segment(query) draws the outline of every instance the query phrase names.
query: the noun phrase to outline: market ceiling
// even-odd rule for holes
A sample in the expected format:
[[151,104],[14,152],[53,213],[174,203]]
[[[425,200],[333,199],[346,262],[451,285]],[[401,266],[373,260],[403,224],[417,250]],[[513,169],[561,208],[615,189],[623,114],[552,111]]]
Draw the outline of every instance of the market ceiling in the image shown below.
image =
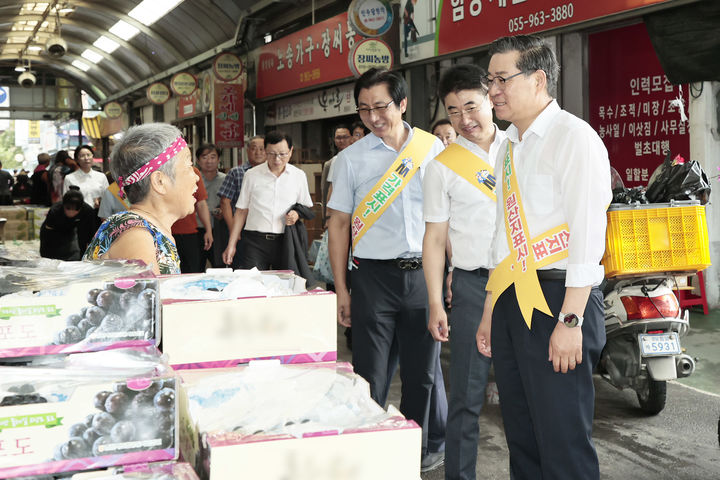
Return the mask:
[[[266,15],[281,8],[308,2],[281,2],[270,0],[105,0],[30,2],[0,0],[0,84],[17,85],[19,72],[15,68],[29,65],[40,85],[42,79],[65,78],[99,101],[127,97],[140,86],[168,77],[174,71],[211,61],[215,54],[239,45],[247,17],[261,12]],[[46,42],[58,33],[67,45],[65,55],[57,57],[50,55]],[[165,11],[154,20],[153,13],[163,7]]]

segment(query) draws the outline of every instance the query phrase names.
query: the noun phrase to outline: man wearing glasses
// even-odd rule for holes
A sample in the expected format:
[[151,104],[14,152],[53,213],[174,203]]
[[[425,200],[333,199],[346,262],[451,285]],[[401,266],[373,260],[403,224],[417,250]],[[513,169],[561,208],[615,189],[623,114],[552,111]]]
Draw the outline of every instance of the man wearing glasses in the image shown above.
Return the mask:
[[[444,441],[428,440],[428,419],[438,345],[427,330],[427,292],[423,276],[421,255],[424,226],[422,218],[422,179],[425,163],[443,150],[443,144],[430,133],[412,128],[401,118],[407,107],[407,86],[400,74],[372,68],[362,75],[355,84],[354,95],[361,119],[372,132],[340,153],[335,163],[332,195],[328,205],[329,250],[338,302],[338,323],[353,328],[353,364],[356,372],[369,381],[372,398],[381,405],[385,405],[392,376],[399,358],[402,393],[400,410],[406,417],[416,421],[423,428],[423,472],[439,466],[444,458]],[[352,303],[347,281],[348,249],[352,242]]]
[[242,239],[240,268],[247,269],[255,267],[262,270],[285,268],[281,263],[285,225],[294,225],[299,218],[298,212],[291,209],[295,204],[301,204],[309,208],[313,206],[308,187],[307,178],[304,172],[288,163],[292,155],[293,150],[291,137],[282,131],[274,131],[266,135],[264,142],[266,162],[249,170],[245,174],[237,203],[228,245],[223,254],[224,264],[231,264],[235,254],[237,240]]
[[560,108],[554,98],[559,70],[553,49],[538,36],[517,36],[497,39],[490,47],[489,94],[498,118],[512,122],[496,162],[498,208],[492,250],[494,269],[488,282],[487,307],[476,336],[479,352],[492,357],[509,452],[512,479],[599,479],[598,459],[592,439],[594,392],[592,373],[605,342],[603,296],[597,287],[605,275],[600,262],[605,247],[606,209],[611,200],[609,159],[603,142],[587,123]]
[[[436,340],[450,343],[450,392],[446,439],[445,479],[475,479],[477,448],[479,434],[478,419],[483,403],[491,360],[478,352],[475,339],[485,302],[485,291],[490,263],[490,249],[496,218],[494,160],[506,136],[493,123],[492,104],[487,94],[486,72],[476,65],[456,65],[445,72],[439,81],[438,94],[444,103],[452,128],[461,135],[428,165],[423,183],[425,231],[423,247],[423,263],[428,292],[430,313],[428,329]],[[452,269],[451,332],[443,303],[442,290],[448,237]]]

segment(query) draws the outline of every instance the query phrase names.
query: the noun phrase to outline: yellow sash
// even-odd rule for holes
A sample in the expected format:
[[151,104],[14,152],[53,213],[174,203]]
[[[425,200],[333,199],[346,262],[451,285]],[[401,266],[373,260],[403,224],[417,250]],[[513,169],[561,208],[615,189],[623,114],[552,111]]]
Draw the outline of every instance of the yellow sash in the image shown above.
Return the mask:
[[446,148],[441,154],[436,157],[436,160],[443,164],[477,188],[486,195],[494,202],[496,201],[496,180],[493,167],[478,156],[466,148],[454,142]]
[[127,199],[120,197],[119,192],[119,187],[117,183],[118,182],[113,182],[107,187],[108,189],[118,201],[122,204],[127,208],[130,208],[130,205]]
[[400,153],[390,167],[362,200],[353,213],[351,224],[353,249],[362,237],[371,227],[408,184],[417,172],[427,156],[431,147],[436,140],[436,136],[414,127],[412,139]]
[[569,226],[565,224],[555,227],[528,241],[528,227],[521,199],[517,177],[514,167],[512,149],[512,142],[508,142],[508,149],[503,164],[503,194],[505,229],[510,253],[494,270],[488,282],[486,289],[492,293],[493,308],[498,297],[514,282],[519,306],[523,317],[529,329],[531,325],[532,313],[534,308],[548,315],[552,315],[540,286],[537,269],[568,257],[569,235]]

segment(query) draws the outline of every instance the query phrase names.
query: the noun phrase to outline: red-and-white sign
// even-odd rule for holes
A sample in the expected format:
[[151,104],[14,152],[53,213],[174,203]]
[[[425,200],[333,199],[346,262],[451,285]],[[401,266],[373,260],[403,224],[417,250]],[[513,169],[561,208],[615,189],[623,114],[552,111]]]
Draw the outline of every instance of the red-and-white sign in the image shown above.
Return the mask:
[[611,164],[619,173],[626,187],[646,185],[655,168],[661,164],[668,150],[674,157],[677,153],[690,160],[688,123],[681,115],[681,109],[687,115],[688,95],[687,85],[677,86],[670,84],[653,49],[646,27],[643,23],[589,35],[589,90],[590,123],[603,140],[608,151]]
[[655,4],[668,3],[672,0],[478,0],[446,0],[442,2],[437,23],[438,32],[436,50],[437,54],[445,54],[488,44],[500,37],[541,32],[593,19]]
[[220,148],[242,147],[244,143],[244,85],[235,83],[215,83],[214,88],[214,105],[213,112],[215,123],[215,144]]
[[260,49],[256,93],[258,98],[263,98],[353,76],[346,58],[356,42],[362,38],[351,28],[346,12],[270,43]]

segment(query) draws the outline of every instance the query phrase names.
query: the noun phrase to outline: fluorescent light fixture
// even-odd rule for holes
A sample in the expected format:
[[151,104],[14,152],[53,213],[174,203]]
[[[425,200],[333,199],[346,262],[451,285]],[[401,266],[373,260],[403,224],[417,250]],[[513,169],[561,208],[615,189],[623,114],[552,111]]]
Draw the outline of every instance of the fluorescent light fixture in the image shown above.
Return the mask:
[[128,13],[129,16],[137,20],[147,26],[150,26],[168,12],[177,6],[183,0],[144,0]]
[[30,51],[41,51],[42,49],[42,47],[35,45],[31,45],[33,46],[29,46],[28,49]]
[[126,41],[129,40],[139,33],[138,29],[120,19],[115,25],[109,29],[110,32],[116,35]]
[[17,65],[14,70],[17,72],[24,72],[26,70],[24,66],[20,65]]
[[115,51],[119,46],[119,44],[107,37],[102,34],[93,44],[93,45],[109,54]]
[[90,69],[90,65],[87,64],[79,60],[73,60],[72,65],[81,70],[85,72]]
[[96,64],[101,60],[103,59],[103,56],[89,49],[87,49],[82,52],[81,56],[86,59]]
[[264,41],[266,45],[272,41],[272,34],[270,33],[266,33],[264,36]]

